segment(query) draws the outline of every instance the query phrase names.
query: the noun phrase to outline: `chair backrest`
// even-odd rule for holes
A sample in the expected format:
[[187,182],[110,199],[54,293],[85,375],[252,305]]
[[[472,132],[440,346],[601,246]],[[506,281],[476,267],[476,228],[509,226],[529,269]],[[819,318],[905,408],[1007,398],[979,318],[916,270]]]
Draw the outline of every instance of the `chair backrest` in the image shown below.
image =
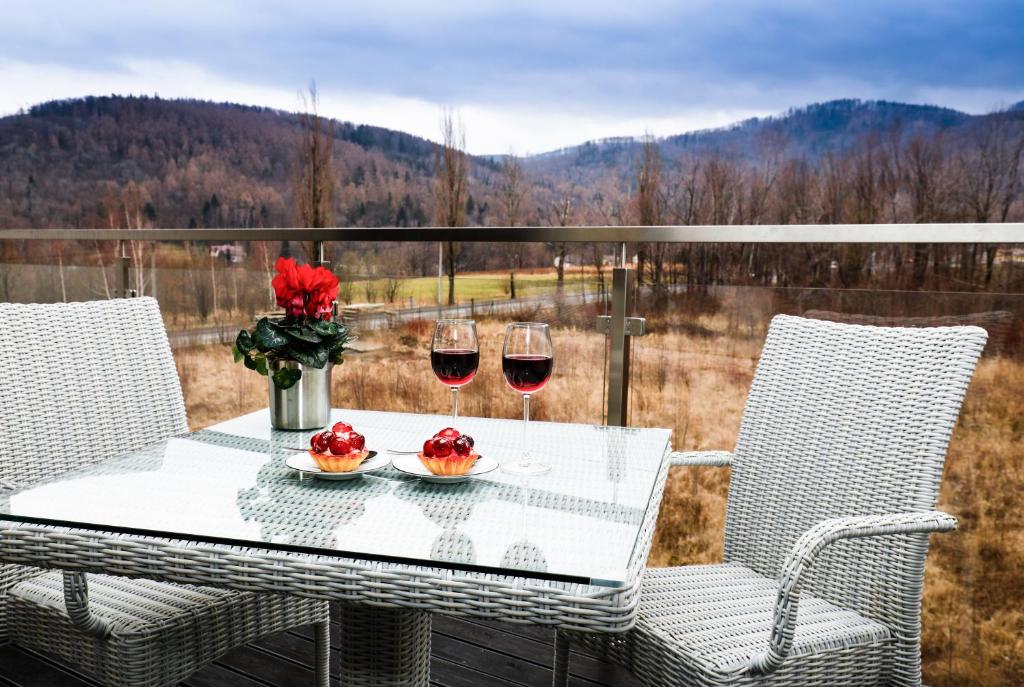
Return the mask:
[[978,312],[956,315],[942,315],[911,317],[890,315],[890,316],[817,310],[807,310],[801,315],[806,318],[853,324],[899,327],[976,326],[986,330],[988,337],[983,355],[989,356],[1003,354],[1013,333],[1014,315],[1011,311],[1001,310]]
[[[792,545],[809,527],[832,517],[896,513],[934,509],[948,443],[987,333],[978,327],[896,328],[854,325],[784,316],[773,318],[750,391],[732,463],[725,541],[725,561],[741,563],[769,577],[776,577]],[[802,589],[892,626],[899,616],[893,609],[903,603],[919,603],[927,536],[914,538],[909,559],[890,555],[896,549],[891,538],[852,540],[830,546],[816,564]]]
[[0,304],[0,480],[20,486],[139,448],[188,430],[181,388],[157,302],[152,297],[62,304]]

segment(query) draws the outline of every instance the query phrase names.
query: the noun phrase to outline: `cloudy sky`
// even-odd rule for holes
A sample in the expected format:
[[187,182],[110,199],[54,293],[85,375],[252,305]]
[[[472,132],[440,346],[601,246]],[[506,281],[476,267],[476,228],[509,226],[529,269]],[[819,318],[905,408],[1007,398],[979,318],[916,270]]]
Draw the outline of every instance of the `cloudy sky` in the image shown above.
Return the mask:
[[475,153],[535,153],[604,136],[679,133],[838,97],[877,98],[946,105],[971,112],[988,111],[1024,99],[1024,0],[524,0],[498,3],[487,0],[376,0],[369,2],[306,0],[301,2],[153,0],[147,2],[6,0],[0,6],[0,115],[46,100],[87,95],[141,93],[239,102],[298,110],[299,92],[314,78],[320,87],[322,111],[337,118],[389,127],[437,139],[441,107],[455,107],[465,122],[468,149]]

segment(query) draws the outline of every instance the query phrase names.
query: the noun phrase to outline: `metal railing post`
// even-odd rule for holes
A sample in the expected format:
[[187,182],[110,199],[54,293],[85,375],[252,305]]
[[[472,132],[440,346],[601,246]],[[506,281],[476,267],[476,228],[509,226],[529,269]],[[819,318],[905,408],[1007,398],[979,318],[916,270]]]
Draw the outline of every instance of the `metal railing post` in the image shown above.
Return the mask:
[[613,268],[612,287],[612,307],[610,327],[610,349],[606,421],[609,426],[626,426],[628,419],[629,364],[630,354],[630,338],[627,334],[627,319],[633,308],[635,276],[633,270],[623,267]]
[[119,239],[117,247],[117,256],[115,262],[115,289],[116,297],[121,298],[128,298],[135,294],[130,291],[130,280],[129,261],[126,250],[126,242]]
[[[312,258],[315,266],[321,266],[331,270],[330,262],[326,259],[325,248],[325,242],[321,240],[314,240],[312,246]],[[336,299],[332,304],[332,309],[331,320],[337,320],[339,313],[339,304]]]
[[326,259],[325,248],[325,242],[320,240],[313,241],[313,248],[314,258],[316,262],[316,265],[330,268],[330,262]]

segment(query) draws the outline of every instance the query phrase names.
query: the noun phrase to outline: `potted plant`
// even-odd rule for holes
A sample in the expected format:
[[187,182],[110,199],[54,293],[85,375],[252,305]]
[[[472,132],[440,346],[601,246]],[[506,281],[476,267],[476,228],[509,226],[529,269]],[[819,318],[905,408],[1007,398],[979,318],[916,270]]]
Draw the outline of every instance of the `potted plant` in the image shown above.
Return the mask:
[[274,263],[277,274],[272,281],[277,303],[286,312],[282,318],[260,318],[252,331],[243,329],[238,333],[233,350],[235,361],[241,361],[248,368],[268,377],[269,401],[272,426],[277,429],[304,430],[325,426],[329,420],[330,406],[330,379],[333,365],[342,364],[344,347],[351,338],[348,329],[343,325],[332,321],[333,307],[338,291],[339,280],[328,268],[297,264],[293,259],[281,257]]

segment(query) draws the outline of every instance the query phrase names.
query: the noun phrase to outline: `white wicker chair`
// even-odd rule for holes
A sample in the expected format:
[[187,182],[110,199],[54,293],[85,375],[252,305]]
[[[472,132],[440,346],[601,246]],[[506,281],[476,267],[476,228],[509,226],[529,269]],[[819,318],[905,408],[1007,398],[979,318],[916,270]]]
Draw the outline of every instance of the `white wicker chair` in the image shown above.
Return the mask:
[[976,326],[917,329],[867,327],[780,316],[773,319],[748,398],[735,452],[673,453],[674,465],[732,466],[723,564],[646,570],[635,629],[605,638],[581,633],[558,633],[555,654],[555,685],[566,684],[570,643],[622,663],[648,685],[920,685],[920,605],[929,532],[953,530],[956,519],[934,509],[948,442],[987,333]]
[[[17,488],[157,442],[187,429],[181,388],[156,301],[148,297],[84,303],[44,305],[0,304],[0,360],[5,374],[0,375],[0,499],[5,489]],[[308,623],[316,623],[316,685],[328,687],[329,624],[328,603],[278,595],[228,591],[81,573],[50,571],[0,564],[0,643],[8,641],[56,656],[110,686],[157,687],[173,685],[227,651],[265,635]]]

